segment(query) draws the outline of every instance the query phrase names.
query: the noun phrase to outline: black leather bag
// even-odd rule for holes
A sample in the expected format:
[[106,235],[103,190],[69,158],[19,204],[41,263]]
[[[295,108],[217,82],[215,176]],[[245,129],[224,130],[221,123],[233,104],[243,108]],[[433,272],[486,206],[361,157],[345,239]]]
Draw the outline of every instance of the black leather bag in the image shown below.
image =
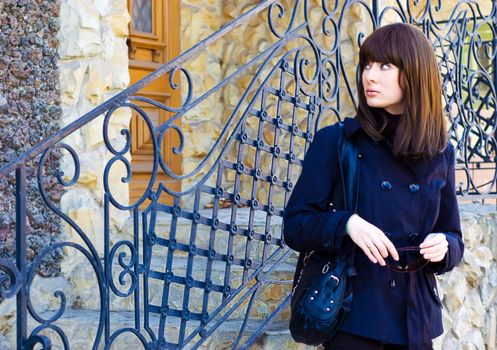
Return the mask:
[[[291,306],[290,333],[295,341],[311,345],[319,345],[332,338],[337,332],[351,307],[353,296],[350,277],[356,273],[353,267],[354,251],[353,243],[349,240],[350,244],[343,253],[335,256],[324,256],[313,251],[300,254],[294,278],[294,284],[292,293]],[[358,188],[358,173],[357,150],[354,144],[343,135],[343,126],[339,123],[340,129],[338,137],[339,180],[335,186],[332,196],[332,208],[356,211]]]

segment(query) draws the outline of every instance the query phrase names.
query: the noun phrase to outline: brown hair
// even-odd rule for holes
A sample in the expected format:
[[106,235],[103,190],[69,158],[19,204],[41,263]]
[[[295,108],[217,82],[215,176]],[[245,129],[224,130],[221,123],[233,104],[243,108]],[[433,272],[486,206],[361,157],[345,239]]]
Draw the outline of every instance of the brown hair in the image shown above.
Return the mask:
[[393,153],[398,156],[412,158],[431,157],[445,149],[447,142],[447,136],[442,105],[440,75],[434,52],[429,41],[419,29],[410,24],[397,23],[378,28],[365,40],[360,49],[359,58],[359,66],[360,72],[358,82],[359,103],[358,112],[358,117],[365,132],[375,140],[383,139],[381,132],[386,125],[386,118],[379,120],[374,116],[378,109],[367,106],[362,80],[362,75],[366,64],[371,62],[390,63],[399,68],[399,82],[404,94],[404,109],[395,134],[393,144]]

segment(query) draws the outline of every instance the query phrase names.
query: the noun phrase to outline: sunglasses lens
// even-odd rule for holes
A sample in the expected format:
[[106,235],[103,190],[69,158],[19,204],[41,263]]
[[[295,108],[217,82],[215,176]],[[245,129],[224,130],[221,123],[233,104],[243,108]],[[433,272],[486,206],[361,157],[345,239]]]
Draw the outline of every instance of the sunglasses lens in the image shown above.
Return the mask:
[[399,255],[399,260],[395,261],[390,255],[385,259],[387,266],[391,269],[398,272],[411,272],[416,271],[424,267],[429,262],[420,255],[420,247],[404,247],[400,248],[396,248]]
[[391,269],[397,271],[403,271],[403,265],[404,265],[399,255],[399,260],[397,261],[392,258],[390,254],[385,260],[386,265]]

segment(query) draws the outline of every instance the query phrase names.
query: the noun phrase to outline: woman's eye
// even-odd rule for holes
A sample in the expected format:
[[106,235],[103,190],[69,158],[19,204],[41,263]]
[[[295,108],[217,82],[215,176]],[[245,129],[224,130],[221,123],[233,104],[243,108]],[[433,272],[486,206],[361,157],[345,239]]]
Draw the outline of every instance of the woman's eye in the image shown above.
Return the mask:
[[[390,68],[391,66],[391,64],[387,63],[384,63],[380,64],[380,69],[385,70]],[[371,69],[373,64],[374,63],[368,63],[364,65],[364,69]]]

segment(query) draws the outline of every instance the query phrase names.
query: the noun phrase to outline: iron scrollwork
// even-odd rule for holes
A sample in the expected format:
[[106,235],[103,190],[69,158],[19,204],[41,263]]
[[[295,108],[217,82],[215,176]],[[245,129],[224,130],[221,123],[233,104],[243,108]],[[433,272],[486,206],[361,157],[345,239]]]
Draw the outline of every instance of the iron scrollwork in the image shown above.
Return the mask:
[[8,259],[0,258],[0,271],[4,272],[0,277],[0,298],[8,299],[16,295],[20,288],[22,284],[22,277],[20,272],[14,264]]

